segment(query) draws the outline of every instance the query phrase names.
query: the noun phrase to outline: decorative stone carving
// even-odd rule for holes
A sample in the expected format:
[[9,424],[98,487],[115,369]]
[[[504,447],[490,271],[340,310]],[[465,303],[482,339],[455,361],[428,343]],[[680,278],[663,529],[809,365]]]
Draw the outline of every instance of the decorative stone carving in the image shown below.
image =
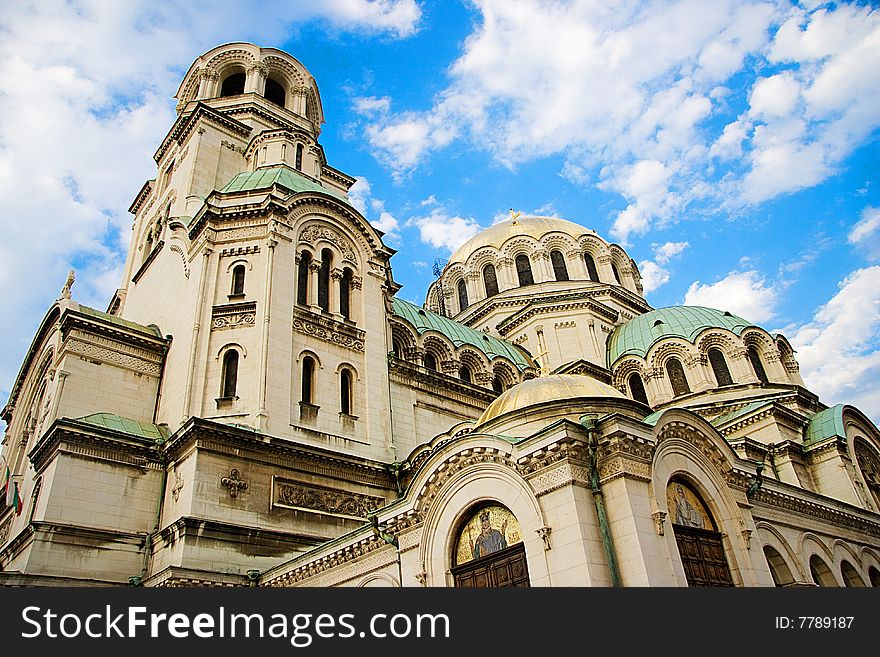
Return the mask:
[[549,539],[551,531],[551,527],[544,526],[536,530],[536,532],[542,540],[544,544],[545,552],[551,549],[550,541]]
[[654,520],[657,533],[661,536],[664,535],[665,524],[665,520],[667,516],[667,513],[662,511],[657,511],[652,514],[652,519]]
[[175,472],[175,481],[174,485],[172,489],[172,497],[176,503],[179,499],[180,492],[184,486],[184,481],[179,472]]
[[248,483],[240,478],[240,474],[237,469],[233,468],[230,472],[229,476],[221,478],[221,485],[229,490],[229,494],[231,498],[236,498],[239,492],[248,489]]
[[300,308],[294,308],[293,331],[356,351],[364,351],[365,332],[343,322],[339,322],[331,318],[309,312]]
[[10,517],[6,519],[0,527],[0,545],[5,544],[8,540],[13,520],[13,518],[10,514]]
[[311,225],[304,228],[299,235],[299,240],[313,245],[320,240],[325,240],[335,245],[342,253],[344,259],[356,264],[358,262],[355,250],[348,240],[336,231],[329,227],[317,225]]
[[369,512],[384,506],[386,502],[384,498],[282,479],[275,477],[273,481],[273,506],[277,507],[319,512],[325,514],[360,520],[367,518]]
[[219,306],[214,306],[212,316],[211,330],[215,330],[249,327],[255,325],[256,306],[256,302],[247,302],[245,303],[226,304]]

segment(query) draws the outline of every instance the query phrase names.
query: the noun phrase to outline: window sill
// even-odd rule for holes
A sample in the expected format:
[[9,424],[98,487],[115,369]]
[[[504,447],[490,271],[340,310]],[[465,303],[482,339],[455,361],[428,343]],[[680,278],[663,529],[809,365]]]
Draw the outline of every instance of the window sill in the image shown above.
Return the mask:
[[239,396],[233,396],[229,397],[222,397],[214,398],[218,409],[230,408],[239,400]]
[[239,294],[231,294],[227,295],[227,298],[231,301],[237,300],[241,300],[246,298],[246,296],[243,292]]

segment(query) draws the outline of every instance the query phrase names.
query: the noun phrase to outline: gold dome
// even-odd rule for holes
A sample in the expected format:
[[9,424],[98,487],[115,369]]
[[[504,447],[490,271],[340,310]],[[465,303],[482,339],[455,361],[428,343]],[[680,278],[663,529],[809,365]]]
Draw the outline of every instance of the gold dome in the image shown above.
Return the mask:
[[595,235],[593,231],[573,222],[555,217],[539,216],[521,216],[498,223],[482,231],[462,245],[450,258],[448,263],[464,263],[475,252],[483,247],[490,246],[501,248],[505,242],[514,237],[521,236],[528,236],[538,239],[550,232],[561,232],[569,235],[576,239],[586,234]]
[[625,395],[611,386],[587,376],[567,374],[558,374],[526,380],[510,388],[494,400],[486,409],[476,423],[479,426],[490,420],[510,412],[545,403],[580,398],[603,398],[628,399]]

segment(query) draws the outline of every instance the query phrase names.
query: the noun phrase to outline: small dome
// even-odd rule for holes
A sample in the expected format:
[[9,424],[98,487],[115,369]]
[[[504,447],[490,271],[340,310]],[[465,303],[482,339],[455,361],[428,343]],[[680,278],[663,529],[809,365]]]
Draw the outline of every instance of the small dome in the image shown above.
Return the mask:
[[728,312],[706,307],[692,306],[677,306],[657,309],[641,315],[616,328],[608,339],[607,362],[610,368],[620,357],[633,354],[644,357],[654,343],[663,338],[676,337],[685,339],[693,343],[698,335],[703,331],[710,328],[723,328],[739,336],[747,328],[755,325],[744,319]]
[[563,232],[577,239],[586,234],[595,235],[593,231],[573,222],[555,217],[537,216],[520,216],[515,219],[505,220],[482,231],[462,245],[449,259],[448,263],[466,262],[471,255],[483,247],[490,246],[501,248],[504,243],[513,237],[522,236],[529,236],[539,240],[543,235],[552,232]]
[[477,426],[509,412],[544,403],[582,398],[604,398],[629,399],[611,386],[587,376],[566,374],[558,374],[526,380],[510,388],[494,400],[486,409],[476,423]]

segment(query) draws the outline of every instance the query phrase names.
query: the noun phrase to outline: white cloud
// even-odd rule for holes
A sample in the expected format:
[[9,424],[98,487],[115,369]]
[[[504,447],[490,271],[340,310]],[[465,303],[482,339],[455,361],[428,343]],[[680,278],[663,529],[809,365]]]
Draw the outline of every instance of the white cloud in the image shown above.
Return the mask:
[[348,197],[353,206],[376,228],[384,233],[383,239],[392,242],[399,240],[400,236],[398,232],[399,222],[392,214],[386,211],[384,201],[373,196],[371,186],[367,178],[362,176],[357,176],[355,183],[348,189]]
[[876,337],[880,329],[880,265],[854,271],[838,285],[839,290],[830,301],[817,310],[810,322],[796,329],[789,337],[801,366],[801,373],[808,388],[819,394],[823,402],[829,405],[840,402],[853,403],[876,422],[880,420],[880,349]]
[[861,214],[861,218],[853,227],[848,236],[848,242],[861,248],[871,260],[880,260],[880,208],[866,207]]
[[421,241],[436,248],[444,248],[452,252],[482,229],[474,219],[457,216],[451,216],[441,208],[436,208],[427,216],[410,218],[406,223],[407,226],[418,227]]
[[689,242],[667,242],[661,245],[654,245],[654,260],[645,260],[638,263],[639,270],[641,274],[643,288],[646,295],[669,281],[671,274],[663,265],[679,255],[689,246]]
[[[378,156],[399,179],[454,140],[467,139],[507,167],[557,153],[566,158],[559,174],[576,185],[594,184],[625,199],[611,232],[620,242],[682,217],[689,204],[706,200],[707,212],[752,204],[819,183],[837,170],[840,162],[880,124],[880,13],[869,6],[841,5],[815,10],[787,2],[674,0],[662,3],[625,2],[608,5],[588,0],[474,0],[479,16],[459,58],[449,67],[449,83],[426,109],[366,116],[366,134]],[[744,102],[748,108],[733,121],[725,114]]]
[[689,242],[667,242],[654,248],[655,260],[660,264],[665,264],[671,259],[681,254],[685,249],[689,247]]
[[773,286],[767,283],[764,278],[755,269],[742,272],[736,271],[730,273],[722,279],[711,284],[706,284],[696,281],[690,285],[685,295],[684,304],[710,307],[730,312],[757,324],[767,321],[775,315],[775,306],[777,302],[777,293]]
[[0,320],[5,347],[0,352],[0,389],[11,385],[38,322],[64,283],[68,268],[78,269],[74,296],[79,302],[103,309],[121,280],[121,266],[130,236],[131,217],[126,210],[144,181],[156,175],[152,154],[175,119],[173,98],[187,62],[217,44],[259,34],[262,45],[283,41],[293,24],[315,19],[331,30],[347,29],[403,37],[416,31],[421,11],[414,0],[330,0],[320,3],[291,3],[276,1],[247,5],[235,2],[111,2],[84,0],[74,3],[58,0],[36,3],[6,3],[0,16],[0,54],[5,66],[0,82],[0,228],[0,283],[7,311]]

